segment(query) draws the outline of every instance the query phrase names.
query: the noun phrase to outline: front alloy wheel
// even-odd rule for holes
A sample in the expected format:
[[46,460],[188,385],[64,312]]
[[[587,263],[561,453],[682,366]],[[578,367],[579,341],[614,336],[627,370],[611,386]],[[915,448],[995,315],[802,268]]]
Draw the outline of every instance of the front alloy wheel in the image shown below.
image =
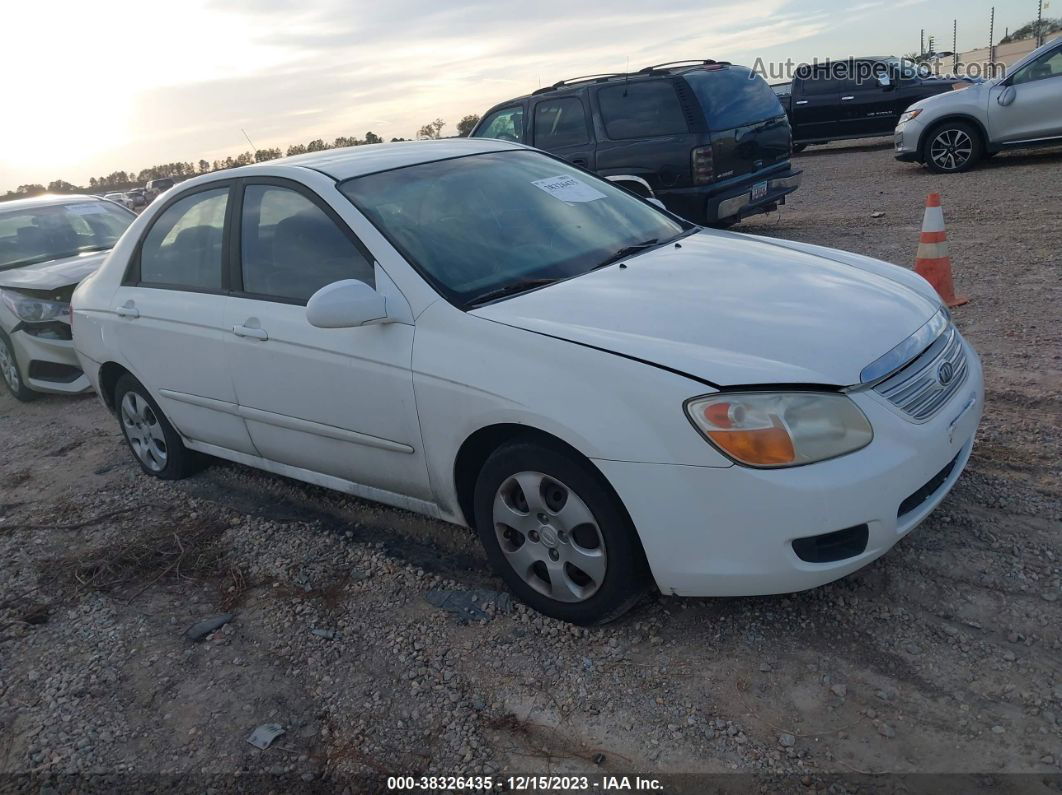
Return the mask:
[[926,165],[935,173],[956,173],[968,170],[981,156],[982,148],[978,134],[966,124],[957,123],[947,125],[938,129],[933,132],[926,149]]
[[519,598],[544,615],[582,625],[601,624],[619,617],[635,604],[648,587],[648,566],[635,529],[622,503],[598,469],[575,452],[544,438],[528,436],[498,448],[485,462],[477,478],[474,495],[474,522],[493,569]]

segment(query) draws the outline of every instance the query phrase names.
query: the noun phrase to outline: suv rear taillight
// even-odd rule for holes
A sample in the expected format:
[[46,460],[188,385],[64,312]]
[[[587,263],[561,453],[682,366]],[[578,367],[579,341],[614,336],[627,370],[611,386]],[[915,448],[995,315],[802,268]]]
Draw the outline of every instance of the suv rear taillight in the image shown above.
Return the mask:
[[711,183],[715,180],[714,169],[714,162],[712,146],[694,148],[692,151],[692,167],[693,183],[698,185]]

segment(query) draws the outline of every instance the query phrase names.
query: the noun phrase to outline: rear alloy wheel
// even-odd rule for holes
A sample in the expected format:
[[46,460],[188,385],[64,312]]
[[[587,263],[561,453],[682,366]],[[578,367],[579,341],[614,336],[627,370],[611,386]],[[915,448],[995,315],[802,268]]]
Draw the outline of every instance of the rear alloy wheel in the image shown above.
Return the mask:
[[39,394],[26,386],[21,376],[13,346],[8,336],[0,331],[0,376],[8,389],[15,398],[24,402],[28,402],[37,398]]
[[936,173],[958,173],[968,169],[981,158],[983,150],[980,135],[971,125],[960,122],[946,124],[932,131],[925,147],[925,162],[929,169]]
[[475,494],[476,526],[493,567],[518,597],[543,614],[578,624],[598,624],[613,620],[629,610],[647,588],[647,566],[630,519],[599,473],[588,464],[563,451],[532,442],[524,442],[502,447],[487,460],[477,482]]
[[126,440],[137,461],[145,472],[161,479],[180,479],[198,469],[199,456],[185,447],[180,437],[143,386],[130,375],[124,375],[119,379],[115,389],[115,403],[120,425]]

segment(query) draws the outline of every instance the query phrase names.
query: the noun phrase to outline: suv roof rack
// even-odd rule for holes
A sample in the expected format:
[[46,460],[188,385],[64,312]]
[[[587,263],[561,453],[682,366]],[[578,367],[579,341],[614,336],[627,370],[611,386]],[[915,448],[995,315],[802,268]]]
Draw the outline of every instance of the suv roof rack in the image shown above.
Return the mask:
[[531,97],[583,82],[604,82],[614,79],[651,75],[668,67],[683,65],[698,66],[728,66],[732,63],[725,61],[716,61],[712,59],[692,59],[669,62],[645,67],[636,72],[626,73],[605,73],[582,76],[562,80],[548,86],[543,87],[531,92]]
[[689,65],[707,65],[729,66],[731,62],[723,61],[718,61],[711,59],[689,59],[663,63],[645,67],[639,70],[636,74],[650,74],[659,69],[686,64]]

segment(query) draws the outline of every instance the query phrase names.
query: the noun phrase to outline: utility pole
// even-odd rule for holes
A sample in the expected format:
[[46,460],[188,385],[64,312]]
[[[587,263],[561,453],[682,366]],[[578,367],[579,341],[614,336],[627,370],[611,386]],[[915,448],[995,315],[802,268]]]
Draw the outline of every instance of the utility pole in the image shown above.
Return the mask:
[[920,55],[925,56],[925,31],[923,27],[920,32]]
[[1043,44],[1043,27],[1042,22],[1043,0],[1039,0],[1038,5],[1037,30],[1036,42],[1038,47]]
[[996,54],[994,38],[994,6],[992,6],[990,14],[990,23],[989,46],[989,63],[994,65],[996,58]]
[[952,74],[954,75],[957,70],[959,58],[957,47],[957,18],[953,20],[953,47],[952,51],[953,55],[953,65]]

